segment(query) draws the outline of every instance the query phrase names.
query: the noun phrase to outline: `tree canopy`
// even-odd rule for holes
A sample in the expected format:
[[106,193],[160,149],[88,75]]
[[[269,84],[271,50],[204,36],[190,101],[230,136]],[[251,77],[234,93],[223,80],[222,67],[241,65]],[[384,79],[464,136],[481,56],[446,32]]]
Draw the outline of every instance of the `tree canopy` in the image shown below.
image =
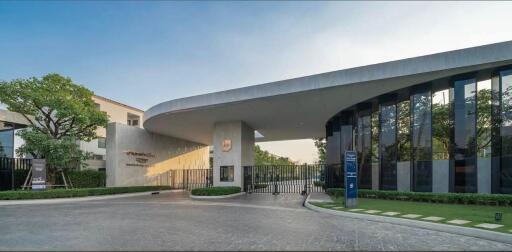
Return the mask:
[[255,145],[254,148],[254,155],[255,165],[294,165],[294,162],[290,160],[290,159],[286,157],[282,157],[272,154],[267,151],[261,149],[260,145]]
[[324,138],[313,138],[316,149],[317,147],[318,160],[319,158],[318,163],[323,164],[325,163],[326,159],[326,139]]
[[105,112],[98,111],[92,98],[93,93],[83,86],[75,84],[71,79],[55,74],[48,74],[40,78],[17,79],[10,81],[0,81],[0,101],[6,105],[8,110],[20,113],[29,122],[29,126],[17,133],[24,139],[25,143],[16,151],[20,154],[29,154],[37,158],[45,158],[50,169],[65,169],[69,162],[83,160],[86,155],[76,146],[79,140],[88,141],[97,138],[96,131],[98,127],[105,127],[109,119]]

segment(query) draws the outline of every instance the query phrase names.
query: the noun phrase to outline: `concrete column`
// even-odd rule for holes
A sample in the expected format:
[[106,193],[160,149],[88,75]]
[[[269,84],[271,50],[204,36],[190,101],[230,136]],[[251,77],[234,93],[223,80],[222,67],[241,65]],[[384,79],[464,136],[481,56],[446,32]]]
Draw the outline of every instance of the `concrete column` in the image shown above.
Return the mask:
[[491,174],[492,176],[491,167],[491,158],[478,158],[477,169],[477,187],[478,193],[485,193],[490,194],[491,192]]
[[[214,186],[238,186],[243,188],[243,167],[246,166],[254,165],[254,145],[255,141],[254,134],[254,130],[245,123],[241,121],[235,121],[233,122],[222,122],[216,123],[213,136],[213,143],[214,149],[213,182]],[[233,181],[220,181],[220,166],[234,166],[234,176]]]
[[412,191],[411,190],[411,162],[409,161],[405,161],[401,162],[397,162],[397,191],[406,192]]
[[448,160],[433,160],[432,165],[432,191],[438,193],[445,193],[449,192],[449,181],[450,161]]
[[372,190],[380,190],[380,174],[379,163],[372,163]]

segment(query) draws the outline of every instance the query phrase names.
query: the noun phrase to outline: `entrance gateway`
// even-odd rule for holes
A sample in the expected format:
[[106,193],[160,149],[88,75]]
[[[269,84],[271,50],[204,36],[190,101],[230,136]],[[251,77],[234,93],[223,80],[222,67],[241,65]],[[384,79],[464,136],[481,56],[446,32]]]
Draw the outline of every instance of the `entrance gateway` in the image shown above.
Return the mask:
[[244,191],[250,193],[270,193],[274,194],[285,193],[294,193],[307,194],[313,192],[323,192],[327,188],[340,187],[343,178],[342,174],[341,165],[329,165],[319,164],[309,165],[305,164],[303,165],[270,165],[248,166],[243,167],[244,176],[243,187]]

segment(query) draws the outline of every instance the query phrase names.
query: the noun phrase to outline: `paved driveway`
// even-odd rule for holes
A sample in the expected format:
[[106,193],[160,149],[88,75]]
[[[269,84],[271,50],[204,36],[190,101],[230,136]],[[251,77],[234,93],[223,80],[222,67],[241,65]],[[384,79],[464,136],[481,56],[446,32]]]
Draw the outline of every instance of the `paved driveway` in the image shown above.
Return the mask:
[[332,216],[311,211],[301,207],[302,197],[294,194],[275,196],[267,194],[255,194],[229,199],[210,201],[190,201],[186,194],[177,192],[150,196],[141,196],[109,200],[39,205],[0,206],[0,250],[7,250],[460,250],[464,249],[483,250],[512,250],[511,245],[433,231],[395,225]]

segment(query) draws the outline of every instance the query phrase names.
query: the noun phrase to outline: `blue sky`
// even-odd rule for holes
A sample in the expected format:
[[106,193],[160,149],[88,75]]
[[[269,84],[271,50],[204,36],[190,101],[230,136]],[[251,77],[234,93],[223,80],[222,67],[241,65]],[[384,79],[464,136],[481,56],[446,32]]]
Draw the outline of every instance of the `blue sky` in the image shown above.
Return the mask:
[[[510,21],[512,2],[239,2],[98,2],[53,2],[0,2],[0,80],[38,76],[53,72],[68,76],[100,95],[144,109],[166,100],[351,67],[508,40],[512,40]],[[263,144],[266,149],[306,162],[312,161],[315,156],[310,140],[292,144],[288,143]]]

